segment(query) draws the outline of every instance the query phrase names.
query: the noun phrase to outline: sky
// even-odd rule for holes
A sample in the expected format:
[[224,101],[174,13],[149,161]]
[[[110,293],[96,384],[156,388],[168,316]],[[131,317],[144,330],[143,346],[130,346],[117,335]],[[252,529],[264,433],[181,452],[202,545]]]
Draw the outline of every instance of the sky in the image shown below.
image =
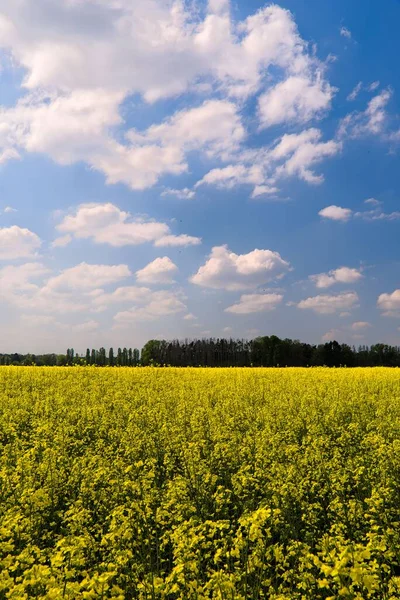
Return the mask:
[[400,344],[400,192],[399,169],[400,135],[399,0],[386,0],[384,9],[376,0],[287,0],[274,5],[253,0],[134,0],[0,0],[0,352],[63,352],[69,346],[82,353],[88,347],[141,347],[149,339],[216,337],[252,338],[271,334],[317,343],[334,339],[357,346],[377,342]]

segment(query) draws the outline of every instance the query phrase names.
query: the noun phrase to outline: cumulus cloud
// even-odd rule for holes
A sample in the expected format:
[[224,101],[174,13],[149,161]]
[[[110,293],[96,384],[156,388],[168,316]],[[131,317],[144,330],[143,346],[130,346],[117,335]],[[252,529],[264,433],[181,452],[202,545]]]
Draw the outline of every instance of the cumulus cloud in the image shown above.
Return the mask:
[[28,229],[19,227],[15,225],[7,228],[0,228],[0,260],[11,260],[31,257],[36,254],[41,245],[41,240],[37,235]]
[[31,262],[20,265],[7,265],[0,269],[0,297],[11,300],[12,301],[15,295],[28,293],[32,291],[36,291],[38,288],[36,281],[41,279],[51,271],[44,265],[38,262]]
[[148,303],[144,306],[134,307],[129,310],[119,312],[114,316],[114,320],[117,325],[129,325],[130,323],[139,322],[145,320],[152,320],[185,312],[187,308],[179,294],[175,292],[164,291],[154,292],[150,295]]
[[202,243],[200,238],[185,235],[175,236],[171,234],[169,226],[164,223],[138,217],[134,218],[127,212],[121,210],[111,203],[100,204],[96,203],[80,205],[74,214],[67,215],[57,227],[60,232],[78,238],[85,238],[90,239],[97,243],[102,243],[117,247],[128,245],[137,245],[152,242],[158,246],[184,246]]
[[356,212],[353,216],[368,221],[392,221],[400,219],[400,211],[395,211],[388,213],[384,212],[383,207],[383,203],[375,198],[370,198],[364,201],[364,203],[373,207],[369,210]]
[[318,129],[313,128],[294,134],[285,134],[270,146],[262,149],[242,152],[237,155],[237,163],[225,167],[212,169],[198,182],[195,187],[206,184],[228,189],[238,185],[248,184],[254,186],[252,198],[262,194],[275,194],[278,190],[277,184],[281,179],[296,177],[311,184],[319,184],[323,182],[323,176],[315,173],[314,167],[323,160],[339,153],[342,147],[341,143],[334,140],[322,141],[322,132]]
[[190,321],[197,320],[197,317],[191,313],[189,313],[183,317],[184,319],[185,320]]
[[380,206],[382,202],[374,198],[369,198],[364,201],[365,205],[366,204],[374,206]]
[[246,254],[239,255],[229,250],[227,245],[213,247],[207,262],[200,267],[197,273],[191,277],[190,282],[203,287],[215,289],[223,289],[232,291],[250,289],[256,287],[283,275],[289,270],[290,266],[278,253],[270,250],[262,250],[256,249]]
[[64,247],[68,245],[72,240],[73,239],[71,235],[69,234],[65,234],[67,235],[57,237],[51,244],[51,247],[54,248]]
[[310,297],[297,303],[298,308],[311,310],[319,314],[332,314],[337,312],[346,311],[356,307],[359,300],[358,295],[354,292],[348,292],[335,295],[318,295],[314,297]]
[[314,174],[312,167],[326,157],[330,157],[336,155],[341,149],[341,144],[333,140],[326,142],[321,141],[322,134],[320,130],[314,128],[302,132],[299,134],[285,134],[272,151],[272,159],[278,161],[284,159],[284,163],[277,167],[276,174],[278,177],[295,175],[309,183],[315,184],[323,182],[323,176]]
[[177,274],[178,268],[167,256],[163,257],[157,258],[142,269],[136,272],[136,278],[139,283],[156,284],[170,284],[174,283],[173,277]]
[[255,165],[251,166],[243,164],[233,164],[225,167],[212,169],[199,181],[195,185],[196,188],[204,184],[211,185],[224,189],[231,189],[237,185],[246,184],[256,185],[257,184],[262,184],[265,178],[262,165]]
[[93,320],[89,320],[82,323],[79,323],[71,326],[72,330],[77,333],[82,332],[88,333],[99,330],[100,325],[97,321]]
[[94,289],[117,282],[131,275],[130,269],[124,264],[110,266],[104,265],[88,264],[83,262],[78,265],[64,270],[58,275],[49,279],[47,283],[48,288],[53,290],[74,289]]
[[319,215],[324,218],[336,221],[347,221],[351,218],[352,214],[352,210],[347,208],[343,208],[335,205],[331,205],[319,211]]
[[9,265],[0,269],[0,297],[14,306],[21,309],[39,313],[43,312],[47,314],[60,313],[70,313],[88,311],[98,306],[97,300],[99,295],[106,295],[99,287],[109,285],[127,277],[131,274],[129,268],[125,265],[89,265],[85,263],[65,269],[58,274],[54,274],[43,264],[36,262],[32,262],[16,266]]
[[378,308],[382,311],[383,316],[394,317],[400,316],[400,289],[396,289],[391,293],[383,293],[379,295],[377,303]]
[[[127,163],[123,168],[127,170],[127,178],[125,182],[135,189],[143,189],[156,183],[160,176],[167,173],[177,175],[184,173],[188,170],[186,156],[188,152],[201,149],[208,157],[229,155],[239,148],[240,142],[245,138],[245,132],[236,106],[233,102],[221,100],[208,100],[198,107],[180,111],[168,120],[158,125],[153,125],[144,132],[140,132],[132,129],[126,133],[126,138],[131,144],[129,151],[122,158]],[[119,156],[108,173],[111,184],[121,180],[121,158]],[[103,170],[107,167],[105,162]]]
[[113,292],[105,293],[103,291],[94,297],[93,301],[93,305],[97,307],[97,310],[103,310],[109,306],[114,304],[137,303],[147,302],[151,296],[152,293],[150,289],[146,287],[132,286],[117,287]]
[[327,332],[321,337],[321,341],[326,343],[339,340],[343,337],[343,333],[342,331],[338,329],[333,328]]
[[400,219],[400,211],[395,211],[388,213],[384,212],[382,205],[382,202],[374,198],[369,198],[363,202],[372,208],[369,210],[365,210],[353,212],[351,209],[341,207],[334,205],[328,206],[317,213],[323,218],[332,220],[345,222],[353,218],[362,219],[366,221],[392,221]]
[[[165,2],[161,0],[130,0],[78,2],[71,0],[50,4],[45,0],[23,0],[22,5],[0,0],[0,35],[2,47],[12,54],[13,61],[24,73],[23,85],[26,93],[15,105],[0,110],[0,162],[17,158],[24,152],[43,152],[62,165],[82,161],[104,174],[108,183],[122,182],[136,190],[154,185],[165,174],[178,175],[188,170],[188,154],[194,151],[221,158],[232,154],[244,140],[245,134],[237,104],[263,90],[260,102],[260,118],[263,126],[288,121],[302,123],[319,116],[329,109],[334,90],[325,79],[324,66],[301,38],[291,13],[276,5],[268,5],[239,23],[233,18],[229,0],[210,0],[205,10],[194,11],[182,2]],[[181,111],[144,131],[132,130],[123,135],[126,100],[134,96],[143,104],[178,96],[191,91],[195,106]],[[207,94],[207,98],[201,105],[196,99]]]
[[358,269],[346,267],[341,267],[337,269],[332,270],[327,273],[323,273],[315,275],[312,275],[308,278],[314,282],[317,288],[326,288],[330,287],[335,284],[339,283],[343,283],[347,284],[354,283],[358,281],[363,278],[362,273]]
[[316,78],[313,82],[309,77],[301,76],[292,76],[284,81],[279,83],[266,93],[261,95],[258,102],[259,117],[262,128],[289,122],[304,123],[321,116],[326,111],[330,109],[331,101],[335,91],[318,73]]
[[387,114],[386,107],[392,96],[391,90],[386,89],[371,99],[365,111],[351,113],[341,120],[338,130],[338,138],[356,138],[368,135],[378,135],[383,133],[387,120]]
[[272,294],[246,294],[241,296],[239,303],[232,305],[225,309],[225,312],[236,314],[247,314],[256,313],[273,310],[282,302],[283,296],[279,294]]
[[161,196],[165,197],[166,196],[174,196],[179,199],[193,199],[195,196],[195,191],[188,188],[176,189],[171,188],[167,188],[162,192]]
[[201,238],[184,234],[179,235],[167,235],[163,236],[155,241],[154,244],[155,247],[183,247],[197,245],[201,244]]
[[362,331],[371,327],[371,325],[369,322],[361,321],[357,321],[359,322],[355,322],[351,325],[351,329],[354,331],[359,332],[357,331]]

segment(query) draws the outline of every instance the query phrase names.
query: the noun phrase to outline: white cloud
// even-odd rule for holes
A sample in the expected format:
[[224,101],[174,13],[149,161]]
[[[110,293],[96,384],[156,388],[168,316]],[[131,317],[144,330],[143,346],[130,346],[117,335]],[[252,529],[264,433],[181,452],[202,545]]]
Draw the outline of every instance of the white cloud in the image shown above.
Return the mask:
[[369,322],[361,321],[357,321],[359,322],[355,322],[351,325],[351,329],[354,331],[362,331],[371,327],[371,325]]
[[368,91],[372,92],[376,90],[380,85],[380,81],[373,81],[368,87]]
[[117,325],[128,325],[128,324],[144,320],[152,320],[167,316],[171,316],[186,311],[187,307],[179,296],[175,292],[163,291],[153,292],[150,297],[150,301],[144,307],[135,307],[129,310],[119,312],[113,317]]
[[357,212],[353,215],[357,218],[361,218],[367,221],[389,221],[398,220],[400,217],[400,211],[394,211],[390,213],[385,213],[382,207],[382,202],[375,199],[375,198],[371,198],[364,201],[368,205],[374,207],[370,210]]
[[0,269],[0,297],[13,301],[15,295],[21,294],[25,294],[29,292],[36,291],[38,287],[35,281],[42,278],[50,272],[49,269],[42,264],[37,262],[33,262],[15,266],[17,265],[8,265]]
[[185,235],[176,236],[171,235],[169,226],[165,223],[139,218],[134,218],[127,212],[121,210],[111,203],[100,204],[93,203],[91,204],[83,204],[78,207],[75,214],[67,215],[57,227],[60,232],[71,235],[77,238],[84,238],[91,239],[97,243],[104,243],[116,247],[121,247],[127,245],[137,245],[152,241],[156,246],[183,246],[201,243],[201,239]]
[[388,213],[384,212],[382,202],[374,198],[369,198],[364,201],[364,204],[373,207],[369,210],[359,211],[353,213],[351,209],[339,207],[334,205],[329,206],[319,211],[319,215],[327,219],[330,219],[338,221],[347,221],[351,218],[360,218],[366,221],[392,221],[400,219],[400,211],[395,211]]
[[347,292],[336,295],[319,295],[314,297],[310,297],[297,303],[298,308],[303,309],[309,309],[319,314],[331,314],[351,309],[356,307],[359,299],[357,294],[354,292]]
[[268,127],[278,124],[292,122],[301,124],[322,116],[324,112],[330,109],[331,103],[335,90],[322,78],[319,72],[313,82],[309,77],[301,76],[292,76],[278,84],[259,98],[259,117],[262,128]]
[[231,189],[237,185],[244,184],[262,184],[264,180],[264,176],[263,169],[261,165],[250,166],[242,164],[235,164],[220,168],[215,168],[208,172],[201,180],[196,183],[196,188],[203,184],[214,185],[217,187],[224,189]]
[[351,31],[346,27],[344,26],[343,25],[340,29],[340,35],[348,39],[351,39],[352,37]]
[[36,313],[59,314],[87,311],[98,308],[100,302],[99,298],[106,295],[99,286],[112,284],[130,275],[130,271],[126,265],[89,265],[85,263],[64,270],[58,275],[52,274],[50,270],[41,263],[27,263],[19,266],[9,265],[0,270],[0,297],[7,302],[17,308]]
[[[233,102],[220,100],[208,100],[198,107],[180,111],[169,119],[158,125],[153,125],[144,132],[140,132],[132,129],[126,133],[126,138],[131,144],[129,151],[121,160],[127,163],[122,167],[126,172],[125,183],[136,189],[143,189],[155,184],[161,175],[166,173],[178,175],[188,171],[188,166],[186,158],[187,153],[196,150],[202,150],[208,157],[229,155],[239,148],[240,142],[246,137],[236,106]],[[114,183],[122,180],[120,156],[110,170],[105,162],[102,170],[108,169],[110,182]]]
[[146,303],[150,298],[152,293],[150,289],[146,287],[130,286],[116,288],[112,293],[104,293],[102,290],[93,300],[93,304],[99,308],[97,309],[105,309],[107,306],[115,304],[132,303]]
[[99,330],[100,325],[97,321],[91,320],[71,326],[73,327],[71,327],[76,333],[83,332],[88,333]]
[[224,85],[230,93],[245,94],[258,88],[266,69],[275,66],[297,72],[312,65],[313,59],[307,52],[307,46],[300,38],[291,14],[277,5],[268,6],[235,25],[229,13],[230,3],[215,0],[209,3],[205,17],[197,17],[193,10],[185,11],[181,3],[147,0],[107,2],[95,0],[89,4],[71,1],[59,5],[50,12],[43,0],[25,0],[23,11],[2,0],[0,7],[3,16],[2,25],[3,44],[11,48],[15,57],[26,70],[25,85],[29,88],[59,88],[67,90],[86,87],[90,89],[104,88],[142,94],[148,102],[176,95],[186,90],[201,77],[212,77],[219,86]]
[[358,269],[346,267],[341,267],[337,269],[332,270],[327,273],[323,273],[315,275],[311,275],[309,278],[314,282],[317,288],[327,288],[335,284],[339,283],[343,283],[347,284],[356,282],[363,278],[362,273]]
[[347,100],[350,101],[354,101],[357,97],[362,88],[362,81],[360,81],[353,89],[349,95],[347,96]]
[[15,225],[7,228],[0,228],[0,260],[9,260],[32,257],[36,254],[41,245],[41,239],[34,233],[26,228],[21,228]]
[[251,198],[258,198],[259,196],[266,195],[270,196],[271,195],[275,195],[279,190],[280,189],[275,186],[263,185],[256,185],[251,195]]
[[248,294],[246,295],[242,295],[239,303],[233,305],[225,309],[225,312],[236,314],[247,314],[256,313],[273,310],[281,303],[283,296],[279,294]]
[[255,249],[247,254],[238,255],[228,249],[227,245],[213,247],[210,256],[204,265],[200,267],[197,273],[191,277],[190,282],[203,287],[215,289],[225,289],[231,291],[254,288],[283,275],[290,267],[289,263],[282,259],[279,253],[268,250]]
[[17,209],[14,208],[10,206],[7,206],[5,207],[3,212],[6,214],[8,214],[18,212]]
[[51,248],[63,247],[67,246],[72,240],[73,239],[71,235],[70,234],[66,234],[66,235],[56,238],[51,244]]
[[347,208],[343,208],[335,205],[331,205],[319,211],[319,215],[324,218],[337,221],[348,221],[352,215],[352,210]]
[[49,279],[47,283],[47,287],[52,290],[76,290],[74,289],[82,290],[98,288],[117,282],[131,275],[130,269],[124,264],[110,266],[104,265],[88,264],[83,262],[73,267],[66,269],[56,276]]
[[155,241],[154,244],[155,247],[183,247],[201,244],[201,238],[184,234],[179,235],[169,235],[163,236]]
[[382,202],[374,198],[369,198],[365,200],[364,203],[367,204],[374,206],[380,206]]
[[335,156],[341,149],[341,144],[333,140],[326,142],[321,141],[322,133],[317,129],[310,129],[297,134],[285,134],[272,152],[272,158],[276,160],[284,158],[285,163],[277,168],[277,176],[297,176],[307,182],[314,184],[323,182],[323,177],[314,173],[311,168],[325,157]]
[[214,185],[221,188],[230,189],[237,185],[246,184],[254,186],[252,197],[256,197],[261,194],[273,194],[278,191],[277,182],[281,179],[295,176],[311,184],[318,184],[323,182],[323,175],[317,175],[313,170],[314,166],[326,158],[331,157],[339,153],[342,147],[341,143],[333,140],[323,142],[320,130],[313,128],[294,134],[286,134],[274,142],[270,147],[238,153],[237,158],[237,164],[231,164],[225,167],[212,169],[198,182],[195,187],[205,184]]
[[365,111],[351,113],[341,120],[338,130],[338,138],[356,138],[368,135],[378,135],[383,133],[387,120],[387,116],[386,107],[392,95],[391,90],[386,89],[370,100]]
[[12,301],[14,305],[25,310],[31,310],[35,312],[55,313],[62,314],[86,311],[91,307],[88,300],[71,291],[64,291],[60,292],[45,285],[42,287],[36,285],[36,289],[32,289],[27,293],[13,296]]
[[188,188],[178,189],[167,188],[162,192],[161,196],[174,196],[179,199],[193,199],[195,196],[195,191]]
[[191,313],[189,313],[183,317],[185,321],[186,320],[188,321],[197,320],[197,317]]
[[170,284],[174,283],[173,276],[177,274],[178,268],[167,256],[163,257],[157,258],[142,269],[136,272],[136,278],[139,283],[156,284]]
[[[73,0],[49,4],[47,0],[24,0],[22,5],[0,0],[0,34],[2,46],[11,53],[14,64],[25,73],[23,85],[27,93],[14,106],[0,110],[0,162],[19,157],[22,151],[45,153],[61,165],[82,161],[104,174],[108,183],[123,182],[135,190],[152,186],[165,174],[178,175],[188,170],[188,153],[194,151],[221,157],[231,154],[246,136],[235,104],[263,90],[264,122],[282,121],[286,115],[288,119],[303,122],[328,109],[334,91],[324,79],[324,67],[300,36],[291,13],[275,4],[267,6],[240,22],[234,21],[229,0],[211,0],[205,10],[194,11],[192,4],[160,0],[92,0],[88,2]],[[132,97],[146,103],[177,96],[190,91],[194,97],[209,96],[202,105],[184,110],[142,132],[131,130],[126,136],[120,135],[128,99]],[[285,109],[277,116],[273,106],[278,96],[285,96]]]
[[156,144],[165,147],[177,148],[181,151],[185,148],[190,151],[203,147],[209,155],[234,150],[246,136],[236,106],[233,102],[225,100],[208,100],[198,107],[188,109],[178,112],[167,120],[160,124],[151,126],[143,133],[133,129],[127,132],[126,137],[134,144],[145,146]]
[[324,334],[321,339],[325,343],[333,341],[337,341],[337,340],[342,338],[343,337],[343,333],[341,330],[333,328]]
[[396,289],[391,293],[384,293],[379,295],[377,303],[378,308],[383,311],[383,316],[394,317],[400,316],[400,289]]

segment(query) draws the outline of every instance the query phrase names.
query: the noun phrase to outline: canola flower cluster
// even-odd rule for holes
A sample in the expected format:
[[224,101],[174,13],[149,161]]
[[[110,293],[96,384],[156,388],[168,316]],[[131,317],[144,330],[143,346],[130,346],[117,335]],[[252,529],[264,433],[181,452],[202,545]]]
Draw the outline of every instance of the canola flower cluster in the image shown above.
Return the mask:
[[400,369],[285,369],[63,368],[0,368],[0,600],[46,599],[239,600],[400,599]]

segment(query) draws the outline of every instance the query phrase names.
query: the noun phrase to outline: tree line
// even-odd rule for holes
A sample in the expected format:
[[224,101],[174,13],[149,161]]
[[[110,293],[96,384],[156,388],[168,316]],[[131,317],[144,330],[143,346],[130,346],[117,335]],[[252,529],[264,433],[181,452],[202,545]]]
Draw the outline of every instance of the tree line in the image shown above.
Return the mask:
[[0,365],[74,366],[79,365],[132,367],[154,365],[169,366],[242,367],[329,366],[327,367],[381,366],[400,367],[400,347],[380,343],[369,346],[362,345],[357,348],[334,341],[316,345],[301,342],[297,340],[285,339],[273,335],[258,337],[252,340],[216,338],[196,340],[151,340],[146,343],[141,351],[136,348],[120,348],[116,351],[112,348],[89,349],[83,354],[76,353],[73,348],[69,348],[65,354],[0,354]]
[[362,345],[357,348],[333,341],[317,345],[300,342],[299,340],[285,339],[273,335],[258,337],[250,341],[245,340],[219,339],[212,338],[208,339],[178,341],[151,340],[143,347],[141,355],[141,363],[145,365],[154,364],[177,366],[198,366],[219,367],[242,366],[264,367],[307,366],[349,367],[362,366],[400,366],[400,347],[380,343],[369,346]]
[[30,365],[43,366],[86,366],[90,365],[103,367],[104,366],[120,366],[133,367],[141,365],[140,356],[140,350],[136,348],[119,348],[115,353],[112,347],[108,351],[103,347],[99,349],[87,349],[85,354],[76,353],[73,348],[68,348],[66,354],[57,354],[53,353],[47,354],[21,354],[17,353],[7,354],[0,354],[0,365],[21,365],[26,366]]

